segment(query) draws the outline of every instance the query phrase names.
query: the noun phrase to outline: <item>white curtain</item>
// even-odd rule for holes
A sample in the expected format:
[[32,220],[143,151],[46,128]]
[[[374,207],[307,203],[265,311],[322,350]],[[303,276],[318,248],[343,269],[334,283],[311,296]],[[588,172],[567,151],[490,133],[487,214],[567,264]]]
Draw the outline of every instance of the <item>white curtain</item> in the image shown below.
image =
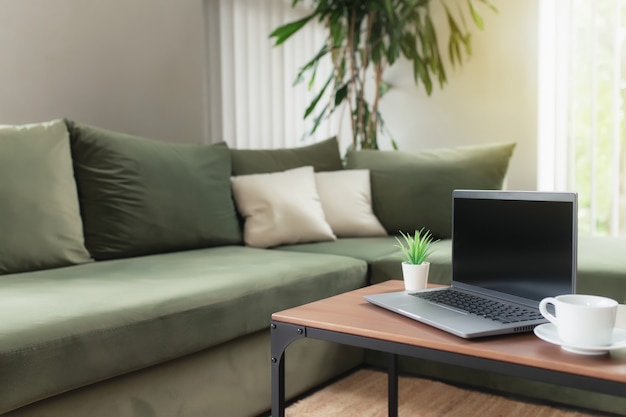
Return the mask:
[[305,137],[305,133],[310,130],[313,120],[303,120],[304,113],[322,80],[318,79],[312,89],[308,89],[307,82],[293,86],[298,70],[321,48],[325,34],[323,27],[307,26],[281,46],[274,47],[269,35],[276,27],[304,16],[309,12],[303,6],[293,9],[289,0],[204,0],[207,45],[206,64],[206,84],[207,130],[210,142],[226,141],[233,148],[269,148],[302,146],[336,135],[338,130],[337,123],[324,123],[313,137]]
[[626,66],[623,61],[626,57],[624,38],[626,31],[626,2],[622,0],[547,0],[540,3],[540,39],[539,168],[539,188],[550,190],[576,190],[579,195],[579,232],[583,234],[626,235],[626,131],[624,124],[626,89]]

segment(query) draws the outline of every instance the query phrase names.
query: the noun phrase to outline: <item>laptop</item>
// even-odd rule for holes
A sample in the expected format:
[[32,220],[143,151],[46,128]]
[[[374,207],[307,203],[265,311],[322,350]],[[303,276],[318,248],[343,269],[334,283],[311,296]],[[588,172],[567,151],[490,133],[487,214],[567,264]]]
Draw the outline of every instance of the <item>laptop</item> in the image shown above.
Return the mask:
[[[404,291],[369,295],[364,298],[374,304],[464,338],[470,338],[531,331],[535,326],[548,322],[539,314],[538,303],[546,297],[575,292],[577,263],[577,194],[572,192],[506,191],[480,190],[453,190],[452,198],[452,274],[450,286],[411,292]],[[469,306],[461,306],[454,299],[459,296],[477,301]],[[498,306],[488,307],[495,302]]]

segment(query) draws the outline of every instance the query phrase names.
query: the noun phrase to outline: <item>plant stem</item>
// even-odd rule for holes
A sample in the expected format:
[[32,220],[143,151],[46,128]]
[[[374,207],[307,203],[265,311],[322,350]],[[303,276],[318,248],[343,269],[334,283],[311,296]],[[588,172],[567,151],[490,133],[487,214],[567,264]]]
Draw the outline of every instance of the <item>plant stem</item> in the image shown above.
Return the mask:
[[[365,106],[365,101],[364,97],[365,93],[366,76],[366,72],[369,65],[369,57],[372,47],[371,43],[372,27],[377,13],[375,10],[371,10],[368,14],[368,21],[365,41],[364,44],[363,60],[361,64],[362,70],[361,76],[362,80],[361,91],[361,95],[363,98],[360,104],[361,109]],[[362,122],[363,128],[363,133],[362,148],[366,149],[371,148],[372,142],[370,132],[371,122],[366,125]],[[370,122],[372,115],[370,111]],[[359,117],[364,117],[361,113]]]
[[[354,117],[354,109],[352,105],[352,97],[355,96],[355,105],[357,106],[357,110],[361,110],[358,104],[359,94],[358,96],[358,87],[354,85],[358,79],[355,59],[354,37],[355,29],[356,11],[353,9],[351,13],[351,20],[350,22],[347,36],[348,36],[347,44],[348,56],[350,67],[350,77],[351,81],[348,88],[348,102],[350,106],[350,117],[352,121],[353,131],[353,148],[358,150],[358,133],[361,129],[360,125],[361,117]],[[355,88],[357,91],[353,91]]]

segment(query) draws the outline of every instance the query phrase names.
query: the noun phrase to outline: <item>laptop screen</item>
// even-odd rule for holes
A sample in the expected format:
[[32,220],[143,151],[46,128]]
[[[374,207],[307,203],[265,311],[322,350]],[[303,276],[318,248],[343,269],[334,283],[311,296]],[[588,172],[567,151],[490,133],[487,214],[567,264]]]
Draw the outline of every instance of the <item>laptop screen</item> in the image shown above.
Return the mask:
[[577,262],[577,197],[575,193],[454,190],[453,195],[453,230],[452,234],[453,284],[463,286],[467,285],[537,301],[545,297],[575,292],[575,278]]

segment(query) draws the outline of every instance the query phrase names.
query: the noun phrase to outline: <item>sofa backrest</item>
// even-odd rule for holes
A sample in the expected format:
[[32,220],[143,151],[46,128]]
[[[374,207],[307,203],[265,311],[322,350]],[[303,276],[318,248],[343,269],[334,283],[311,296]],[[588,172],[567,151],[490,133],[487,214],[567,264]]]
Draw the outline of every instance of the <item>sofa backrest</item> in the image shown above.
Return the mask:
[[83,243],[83,231],[76,188],[73,176],[68,134],[62,119],[38,124],[0,126],[0,210],[0,275],[52,268],[89,262],[90,256]]
[[242,236],[231,194],[230,182],[231,166],[229,149],[224,143],[211,146],[169,143],[112,131],[84,124],[67,121],[70,137],[72,156],[84,228],[86,247],[96,260],[121,258],[207,247],[242,244]]

